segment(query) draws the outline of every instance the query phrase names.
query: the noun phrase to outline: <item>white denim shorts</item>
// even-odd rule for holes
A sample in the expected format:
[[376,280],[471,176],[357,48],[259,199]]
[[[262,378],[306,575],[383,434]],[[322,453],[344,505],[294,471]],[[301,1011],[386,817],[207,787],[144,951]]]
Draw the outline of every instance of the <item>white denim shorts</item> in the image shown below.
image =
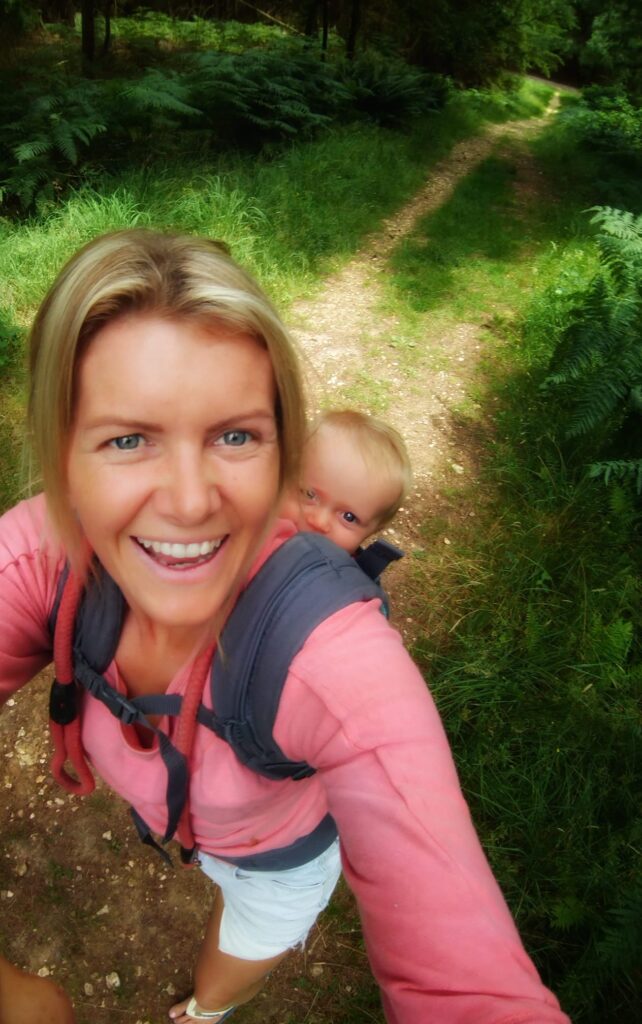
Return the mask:
[[199,853],[200,865],[205,874],[220,887],[224,903],[219,940],[219,949],[223,952],[244,960],[261,960],[270,958],[297,946],[302,946],[319,913],[327,906],[341,873],[339,839],[315,859],[299,867],[278,871],[247,870],[225,862],[206,853]]

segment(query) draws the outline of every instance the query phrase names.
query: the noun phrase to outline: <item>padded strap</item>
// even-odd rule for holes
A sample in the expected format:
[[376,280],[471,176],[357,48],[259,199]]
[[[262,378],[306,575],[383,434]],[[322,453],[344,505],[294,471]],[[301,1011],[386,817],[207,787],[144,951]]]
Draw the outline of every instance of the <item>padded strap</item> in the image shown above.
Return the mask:
[[273,728],[283,688],[293,659],[317,626],[336,611],[356,602],[385,597],[381,588],[364,574],[353,558],[322,535],[299,532],[274,552],[241,595],[224,629],[212,667],[212,703],[220,720],[225,723],[225,737],[244,764],[258,773],[271,778],[303,778],[314,770],[304,762],[292,763],[273,739]]
[[405,554],[402,550],[386,540],[376,540],[366,548],[360,548],[355,555],[356,562],[369,578],[377,581],[389,564],[402,558]]

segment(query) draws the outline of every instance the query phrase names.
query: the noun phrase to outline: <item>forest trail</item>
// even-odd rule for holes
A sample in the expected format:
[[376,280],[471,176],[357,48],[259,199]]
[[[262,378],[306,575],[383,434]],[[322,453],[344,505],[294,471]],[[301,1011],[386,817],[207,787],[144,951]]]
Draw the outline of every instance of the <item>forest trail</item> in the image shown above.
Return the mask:
[[[470,460],[457,442],[452,428],[452,412],[466,399],[483,346],[483,322],[460,322],[444,331],[437,318],[426,325],[410,375],[401,367],[396,348],[399,319],[381,311],[385,277],[389,272],[388,262],[398,244],[412,233],[419,221],[448,202],[458,184],[492,154],[501,155],[508,144],[516,167],[515,188],[527,196],[537,191],[537,171],[525,143],[539,133],[559,108],[560,94],[556,91],[542,117],[490,125],[479,136],[461,141],[431,171],[422,189],[376,232],[348,264],[327,279],[314,298],[296,303],[289,314],[292,330],[302,352],[311,409],[354,404],[350,393],[365,382],[370,394],[382,391],[393,396],[383,416],[405,437],[412,461],[415,483],[414,493],[387,534],[408,551],[418,544],[418,526],[442,479],[467,470]],[[389,571],[394,598],[395,582],[404,576],[403,563]],[[485,322],[494,311],[488,308]]]
[[[10,701],[0,719],[0,750],[4,753],[0,787],[12,791],[0,824],[12,841],[12,861],[4,863],[6,884],[0,887],[0,930],[12,937],[6,950],[15,962],[65,985],[73,998],[79,1024],[161,1024],[171,1004],[190,991],[190,976],[210,897],[208,880],[199,872],[171,872],[152,855],[144,857],[124,805],[101,782],[91,798],[64,797],[48,772],[47,703],[50,676],[46,673]],[[415,471],[416,490],[388,533],[409,552],[422,547],[421,522],[438,507],[445,522],[474,512],[444,497],[448,485],[468,480],[476,468],[471,439],[459,436],[453,412],[468,397],[484,347],[483,321],[493,314],[490,308],[474,323],[458,323],[445,330],[437,317],[426,317],[424,335],[411,351],[412,370],[394,345],[399,324],[380,310],[391,254],[422,217],[447,202],[458,184],[487,157],[510,142],[516,192],[527,201],[538,194],[537,173],[525,146],[516,153],[512,141],[523,142],[541,130],[558,99],[543,118],[492,126],[481,136],[462,142],[434,169],[418,194],[383,225],[343,269],[326,280],[314,299],[295,304],[290,317],[305,357],[311,404],[351,404],[351,386],[373,397],[382,391],[393,396],[385,415],[406,437]],[[342,1020],[346,997],[362,1020],[381,1024],[383,1018],[366,963],[353,899],[342,885],[334,899],[334,910],[322,919],[304,952],[294,954],[275,974],[266,990],[242,1011],[243,1024],[284,1024],[284,1020]],[[414,634],[411,561],[408,557],[385,573],[396,623],[408,641]]]

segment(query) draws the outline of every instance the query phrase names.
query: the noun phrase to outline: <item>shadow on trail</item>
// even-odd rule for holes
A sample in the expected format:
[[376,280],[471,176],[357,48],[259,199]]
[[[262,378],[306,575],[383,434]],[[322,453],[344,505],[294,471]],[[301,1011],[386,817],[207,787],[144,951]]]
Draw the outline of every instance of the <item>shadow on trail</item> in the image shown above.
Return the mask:
[[[516,190],[519,154],[503,156],[494,155],[485,160],[460,182],[449,200],[437,210],[420,220],[412,233],[402,241],[391,258],[392,286],[398,298],[407,303],[413,312],[423,313],[452,298],[462,287],[462,273],[468,269],[486,269],[500,275],[520,260],[521,254],[535,241],[542,241],[542,227],[537,225],[537,215],[520,198]],[[550,224],[546,230],[548,241],[551,236]]]

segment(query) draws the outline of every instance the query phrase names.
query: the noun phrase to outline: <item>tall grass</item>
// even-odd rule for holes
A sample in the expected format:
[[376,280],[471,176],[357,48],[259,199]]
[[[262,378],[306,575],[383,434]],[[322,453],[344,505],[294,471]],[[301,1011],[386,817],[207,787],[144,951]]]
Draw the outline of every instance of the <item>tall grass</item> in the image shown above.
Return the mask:
[[104,175],[98,183],[77,188],[63,203],[43,205],[41,212],[22,223],[0,222],[0,290],[19,323],[26,322],[60,264],[84,242],[102,232],[136,224],[184,230],[227,239],[238,259],[257,273],[278,302],[285,303],[337,260],[356,250],[363,237],[420,184],[432,164],[458,139],[479,129],[484,119],[461,96],[444,112],[419,120],[410,133],[368,125],[336,129],[323,137],[257,156],[222,155],[216,160],[167,160],[114,176]]
[[[486,325],[488,354],[472,408],[458,411],[459,438],[479,455],[480,474],[473,485],[448,496],[455,513],[448,523],[449,553],[430,543],[443,535],[443,521],[426,517],[424,551],[414,560],[415,588],[411,613],[424,624],[415,649],[445,720],[464,787],[485,847],[531,954],[576,1024],[637,1021],[640,971],[640,738],[639,696],[642,679],[642,626],[639,542],[640,510],[634,494],[587,479],[572,451],[558,444],[569,409],[540,390],[556,343],[568,321],[578,290],[587,286],[599,263],[584,207],[590,206],[594,184],[585,172],[583,151],[554,128],[536,147],[542,179],[537,194],[515,198],[515,153],[495,154],[457,189],[447,205],[423,221],[395,254],[388,303],[419,340],[437,318],[443,327],[464,319]],[[639,183],[601,161],[602,185],[639,195]],[[557,137],[564,153],[563,173],[555,144]]]

